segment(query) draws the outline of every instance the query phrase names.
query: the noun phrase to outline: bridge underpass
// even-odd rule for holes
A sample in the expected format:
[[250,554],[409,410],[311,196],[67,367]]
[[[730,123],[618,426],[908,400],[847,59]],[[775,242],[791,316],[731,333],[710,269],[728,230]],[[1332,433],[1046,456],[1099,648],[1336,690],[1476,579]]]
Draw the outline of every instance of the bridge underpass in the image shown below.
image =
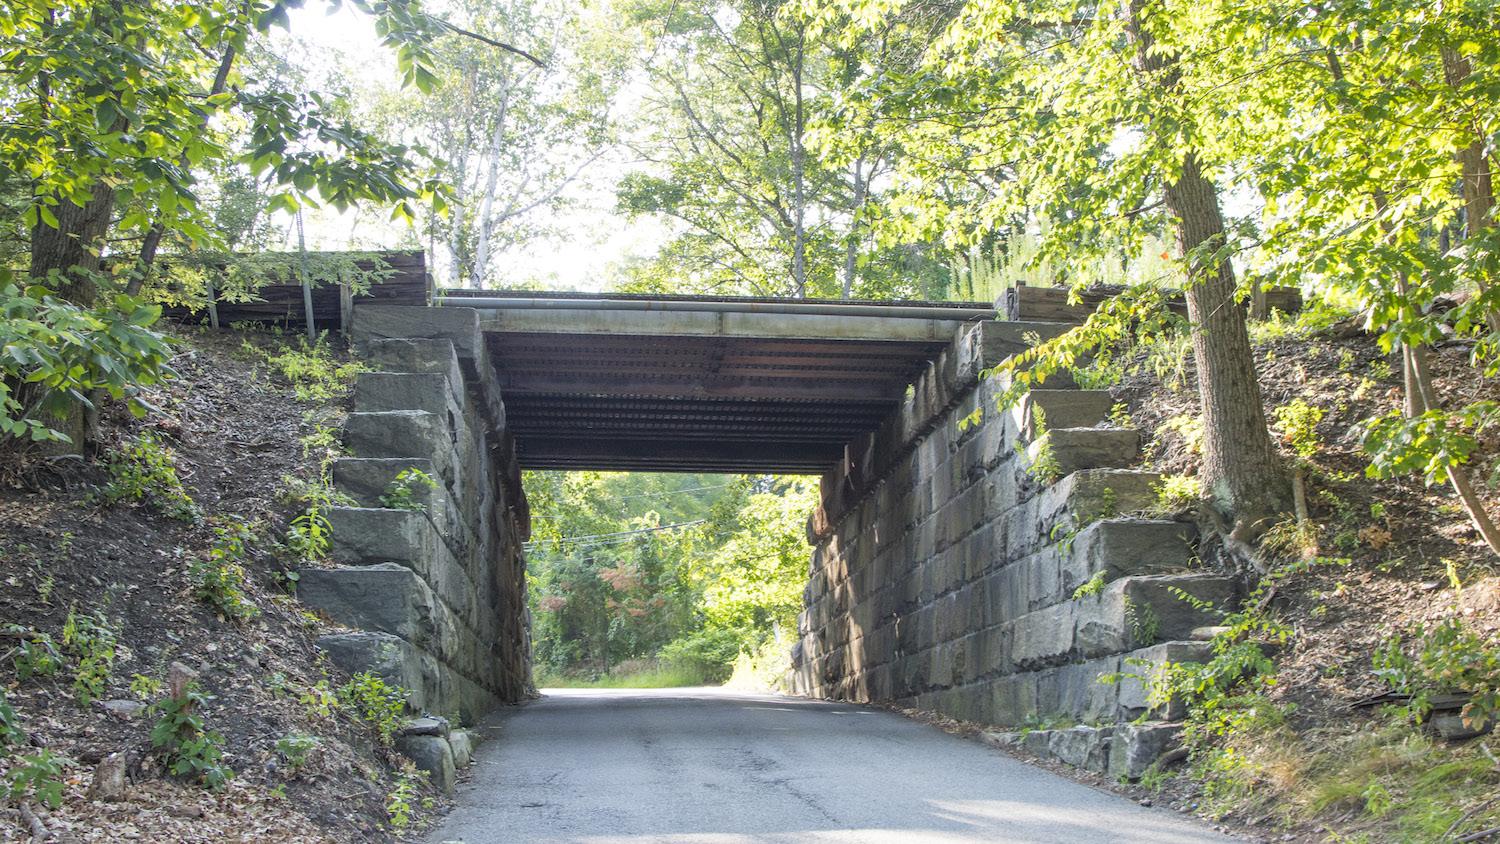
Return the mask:
[[[842,459],[845,446],[875,429],[905,398],[910,385],[967,324],[995,319],[994,307],[978,303],[874,303],[705,297],[448,291],[441,306],[476,309],[522,468],[561,469],[821,474]],[[1017,323],[1011,332],[1019,349],[1023,330]]]
[[[448,293],[432,306],[357,305],[351,335],[371,369],[359,376],[334,483],[357,504],[330,510],[335,566],[304,570],[298,596],[353,632],[325,636],[319,644],[347,671],[372,671],[412,691],[418,707],[474,722],[500,703],[522,701],[532,693],[523,550],[530,519],[520,478],[522,468],[821,474],[822,503],[809,519],[810,571],[791,678],[795,690],[811,698],[890,703],[993,726],[1055,721],[1087,725],[1014,734],[1027,748],[1115,778],[1137,778],[1178,735],[1176,702],[1153,699],[1148,687],[1153,666],[1202,657],[1207,644],[1192,637],[1239,597],[1230,579],[1194,569],[1196,534],[1191,524],[1139,515],[1155,505],[1158,475],[1136,469],[1141,433],[1112,422],[1109,391],[1077,389],[1064,374],[1012,409],[999,409],[1003,380],[985,377],[993,366],[1067,324],[996,319],[994,310],[979,304],[794,302],[723,298]],[[437,479],[417,510],[387,508],[382,493],[408,467]],[[452,755],[447,738],[408,736],[408,750],[450,784]],[[1124,671],[1143,678],[1102,685],[1098,678]]]

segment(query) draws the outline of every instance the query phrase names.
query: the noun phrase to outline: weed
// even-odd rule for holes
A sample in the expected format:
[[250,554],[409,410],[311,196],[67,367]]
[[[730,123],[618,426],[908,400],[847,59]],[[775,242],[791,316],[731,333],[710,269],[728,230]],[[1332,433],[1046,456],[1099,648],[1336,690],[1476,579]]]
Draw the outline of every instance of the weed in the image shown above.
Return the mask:
[[27,634],[12,651],[12,661],[19,680],[25,681],[33,677],[47,677],[57,673],[62,666],[63,660],[50,635],[42,632],[28,632],[25,628],[18,625],[12,625],[9,630],[14,633]]
[[1072,600],[1078,600],[1085,597],[1097,595],[1102,591],[1106,583],[1106,579],[1105,572],[1102,570],[1097,572],[1087,581],[1076,588],[1072,594]]
[[6,749],[12,746],[24,744],[27,737],[25,733],[21,728],[19,715],[9,703],[5,696],[4,690],[0,688],[0,757],[6,756]]
[[1203,496],[1201,481],[1198,477],[1184,475],[1164,475],[1154,488],[1157,496],[1155,508],[1159,514],[1168,514],[1180,512],[1196,504]]
[[390,745],[405,722],[407,692],[400,687],[388,684],[381,678],[371,673],[365,672],[356,675],[338,690],[339,701],[352,709],[375,730],[382,744]]
[[1029,463],[1025,471],[1035,480],[1044,484],[1053,482],[1062,476],[1062,470],[1048,435],[1045,412],[1039,405],[1032,405],[1032,432],[1031,443],[1028,448],[1018,441],[1017,446],[1029,454]]
[[1202,453],[1204,437],[1204,425],[1201,416],[1193,414],[1181,414],[1166,418],[1159,427],[1159,432],[1173,432],[1182,437],[1185,447],[1190,454],[1198,455]]
[[300,770],[307,762],[311,754],[322,742],[315,736],[298,733],[292,733],[277,740],[275,747],[276,751],[287,763],[293,772]]
[[1107,389],[1118,384],[1123,380],[1125,373],[1123,363],[1112,357],[1101,357],[1088,365],[1073,370],[1074,380],[1079,389],[1090,390]]
[[1131,428],[1134,424],[1128,405],[1124,402],[1117,402],[1112,405],[1108,418],[1111,424],[1120,428]]
[[300,559],[306,561],[316,561],[326,558],[331,548],[331,525],[321,508],[312,507],[293,519],[286,536],[285,544],[290,551]]
[[340,704],[339,699],[330,688],[327,680],[320,680],[316,684],[306,687],[298,698],[298,702],[304,707],[309,717],[316,717],[326,719],[331,717]]
[[44,749],[33,755],[19,757],[15,764],[5,776],[6,786],[4,793],[13,800],[24,797],[29,794],[51,809],[60,808],[62,801],[62,771],[73,763],[69,759]]
[[86,704],[103,695],[107,688],[116,654],[117,636],[102,613],[83,615],[71,607],[64,623],[61,641],[63,651],[75,659],[74,688],[82,703]]
[[160,696],[164,690],[164,684],[160,681],[144,674],[136,673],[132,675],[129,687],[131,694],[138,699],[144,701],[150,701]]
[[187,522],[196,521],[199,517],[198,507],[185,489],[178,475],[175,464],[175,453],[152,432],[145,432],[126,448],[111,455],[107,463],[111,479],[99,493],[99,500],[107,505],[123,501],[147,502],[153,509],[172,518]]
[[347,395],[357,374],[364,368],[358,361],[340,362],[336,360],[324,334],[314,344],[300,338],[297,347],[284,346],[274,353],[254,350],[262,360],[291,383],[294,392],[299,401],[324,402],[340,399]]
[[222,791],[235,772],[221,763],[223,736],[206,728],[200,710],[211,698],[201,692],[196,685],[190,683],[181,697],[168,696],[157,702],[154,707],[162,714],[150,732],[152,746],[161,752],[171,774],[178,776],[193,776],[210,791]]
[[425,472],[414,467],[409,467],[400,471],[386,488],[380,500],[383,507],[393,509],[425,511],[426,505],[419,499],[438,486],[433,478]]
[[51,605],[51,597],[55,587],[55,576],[50,571],[38,582],[37,589],[37,595],[39,603],[49,606]]
[[1131,633],[1132,641],[1135,647],[1146,647],[1156,643],[1160,632],[1160,618],[1150,605],[1138,604],[1127,595],[1124,598],[1124,614]]
[[386,809],[392,829],[400,830],[409,826],[415,814],[412,802],[417,793],[418,787],[425,777],[425,772],[418,772],[414,770],[405,770],[400,773],[392,790],[387,796]]
[[212,606],[222,618],[235,621],[249,620],[259,614],[259,610],[244,592],[246,577],[242,564],[250,545],[257,538],[254,528],[246,523],[231,520],[214,528],[215,537],[206,556],[194,560],[189,564],[188,573],[194,597]]
[[1272,414],[1283,439],[1300,458],[1308,459],[1314,456],[1321,445],[1321,441],[1316,430],[1324,415],[1324,410],[1308,404],[1299,398],[1287,404],[1273,409]]

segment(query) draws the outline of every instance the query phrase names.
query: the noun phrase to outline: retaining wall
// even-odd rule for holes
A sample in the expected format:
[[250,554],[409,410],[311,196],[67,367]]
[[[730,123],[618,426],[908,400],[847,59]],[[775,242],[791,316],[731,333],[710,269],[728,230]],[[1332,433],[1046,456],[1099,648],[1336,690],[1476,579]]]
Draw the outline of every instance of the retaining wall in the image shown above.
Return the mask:
[[[468,309],[362,305],[355,308],[351,339],[370,371],[358,374],[343,437],[348,455],[333,462],[333,484],[354,503],[329,509],[333,566],[302,569],[298,589],[301,600],[352,631],[324,636],[318,643],[336,664],[351,672],[370,671],[410,690],[415,709],[471,724],[496,704],[517,701],[531,693],[530,648],[522,547],[530,526],[512,442],[506,433],[504,409],[486,354],[476,312]],[[385,498],[398,474],[416,468],[434,480],[432,487],[417,483],[410,509],[391,507]]]
[[[842,464],[822,479],[823,502],[808,523],[813,553],[792,674],[793,689],[813,697],[897,704],[988,725],[1028,729],[1028,747],[1092,769],[1136,777],[1174,733],[1175,702],[1150,700],[1148,679],[1166,662],[1204,658],[1206,630],[1237,597],[1234,582],[1194,568],[1196,531],[1191,525],[1139,515],[1153,509],[1158,475],[1137,470],[1140,432],[1108,422],[1113,401],[1107,391],[1080,390],[1052,379],[1013,410],[999,411],[997,399],[1008,382],[982,373],[1019,348],[1018,335],[1059,331],[1059,326],[994,322],[967,328],[917,382],[908,401],[877,433],[850,445]],[[1123,730],[1115,725],[1144,718],[1148,722]],[[1140,677],[1100,682],[1121,673]]]

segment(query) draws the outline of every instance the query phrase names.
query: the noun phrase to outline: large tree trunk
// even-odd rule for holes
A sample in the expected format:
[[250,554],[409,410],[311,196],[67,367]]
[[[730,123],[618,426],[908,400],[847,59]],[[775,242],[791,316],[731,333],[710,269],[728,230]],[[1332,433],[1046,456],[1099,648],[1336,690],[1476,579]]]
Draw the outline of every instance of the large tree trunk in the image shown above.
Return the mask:
[[99,271],[104,243],[114,206],[115,191],[101,181],[94,186],[91,199],[81,207],[64,198],[52,210],[59,224],[55,227],[41,220],[32,228],[30,250],[30,276],[39,281],[45,281],[54,269],[63,275],[57,292],[64,298],[81,305],[92,305],[98,296],[92,274]]
[[1288,480],[1268,432],[1247,329],[1245,308],[1237,301],[1237,284],[1229,261],[1219,256],[1202,259],[1200,250],[1216,250],[1225,243],[1225,231],[1214,185],[1202,175],[1194,154],[1187,155],[1179,178],[1166,187],[1166,205],[1178,219],[1178,242],[1181,256],[1195,260],[1185,297],[1192,326],[1192,339],[1204,425],[1203,485],[1218,506],[1242,524],[1241,537],[1260,534],[1277,514],[1285,512],[1288,501]]
[[[1189,150],[1176,179],[1165,186],[1165,204],[1176,218],[1179,255],[1190,262],[1186,295],[1204,426],[1203,488],[1215,506],[1232,520],[1236,540],[1251,541],[1269,528],[1279,514],[1290,511],[1290,482],[1268,432],[1247,329],[1245,308],[1238,302],[1234,271],[1227,258],[1217,252],[1226,244],[1226,233],[1215,185],[1203,175],[1195,153]],[[1137,64],[1146,84],[1168,97],[1180,96],[1175,58],[1154,49],[1152,34],[1144,28],[1147,0],[1130,0],[1127,29],[1137,50]]]

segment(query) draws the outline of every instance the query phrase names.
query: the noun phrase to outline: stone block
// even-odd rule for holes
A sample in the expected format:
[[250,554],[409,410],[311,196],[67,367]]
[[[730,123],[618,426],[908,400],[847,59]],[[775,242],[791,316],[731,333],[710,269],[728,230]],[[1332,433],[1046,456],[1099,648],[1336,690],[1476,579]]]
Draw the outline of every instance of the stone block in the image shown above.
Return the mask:
[[1136,720],[1143,716],[1152,719],[1174,721],[1187,717],[1184,703],[1178,697],[1163,701],[1152,701],[1151,696],[1152,685],[1162,676],[1169,664],[1189,662],[1204,663],[1212,657],[1212,647],[1208,642],[1185,641],[1172,641],[1137,650],[1124,655],[1120,670],[1123,676],[1119,684],[1119,719],[1124,720]]
[[397,563],[384,563],[368,566],[343,566],[332,568],[303,568],[298,583],[298,597],[305,604],[322,612],[336,623],[352,628],[393,634],[419,647],[447,656],[437,642],[444,632],[436,629],[442,622],[449,621],[436,605],[437,601],[431,591],[411,569]]
[[1106,468],[1126,468],[1139,459],[1140,433],[1132,429],[1096,428],[1050,428],[1027,447],[1028,465],[1035,465],[1043,451],[1049,452],[1053,467],[1061,476],[1082,470]]
[[1034,438],[1034,427],[1040,410],[1046,429],[1092,428],[1106,419],[1114,402],[1109,390],[1047,389],[1034,389],[1011,411],[1017,425],[1011,429],[1025,439]]
[[1190,565],[1194,554],[1193,540],[1196,532],[1193,526],[1175,521],[1131,518],[1113,518],[1096,522],[1085,528],[1074,537],[1062,562],[1062,590],[1069,595],[1102,571],[1107,581],[1125,576],[1180,573]]
[[1122,724],[1117,726],[1111,741],[1108,772],[1113,779],[1138,780],[1156,760],[1173,747],[1180,740],[1181,724],[1154,722],[1137,724]]
[[449,745],[454,758],[455,767],[460,769],[468,766],[472,759],[475,745],[474,734],[468,730],[453,730],[448,737]]
[[353,406],[356,412],[379,412],[413,410],[424,411],[447,419],[450,428],[457,428],[461,419],[462,406],[454,397],[446,377],[439,374],[417,373],[364,372],[357,375],[354,389]]
[[399,686],[409,691],[408,701],[413,708],[422,709],[430,705],[426,691],[436,685],[437,660],[396,636],[388,633],[366,631],[323,635],[315,643],[335,666],[350,674],[371,673],[389,684]]
[[1095,772],[1103,772],[1109,767],[1112,727],[1079,726],[1071,728],[1048,731],[1047,753],[1054,758],[1072,766]]
[[355,344],[362,349],[369,348],[374,340],[418,338],[449,340],[459,360],[473,360],[483,353],[478,312],[471,308],[380,305],[363,304],[355,307],[351,335]]
[[456,769],[454,756],[448,740],[440,736],[423,735],[401,736],[397,741],[397,750],[409,758],[417,769],[428,772],[431,783],[445,794],[451,794],[456,781]]
[[[356,501],[361,507],[382,507],[381,499],[390,485],[401,472],[408,469],[414,469],[431,476],[433,472],[432,462],[428,459],[415,457],[379,458],[365,457],[345,457],[335,459],[332,463],[332,477],[336,488]],[[414,488],[413,492],[418,502],[430,507],[439,490],[422,490]]]
[[1072,652],[1074,631],[1074,606],[1070,603],[1063,603],[1024,615],[1010,625],[1011,639],[1009,662],[1019,668],[1031,668],[1058,663]]
[[350,413],[344,425],[344,443],[352,456],[375,458],[422,458],[430,461],[434,477],[443,478],[451,487],[454,477],[454,448],[447,422],[441,415],[415,410]]
[[[1082,655],[1091,657],[1126,652],[1161,642],[1188,639],[1193,629],[1217,620],[1220,611],[1230,609],[1235,599],[1234,585],[1228,578],[1212,575],[1162,575],[1124,578],[1107,584],[1102,593],[1077,600],[1077,646]],[[1180,597],[1179,591],[1189,598]]]
[[404,563],[420,572],[437,552],[434,542],[437,537],[424,513],[416,511],[379,508],[333,507],[327,513],[332,539],[332,557],[339,562],[361,564],[388,562]]
[[463,378],[452,341],[445,339],[408,337],[369,341],[365,354],[366,363],[374,370],[391,372],[424,373],[441,375],[448,379],[453,390],[455,400],[461,403],[464,397],[462,392]]

